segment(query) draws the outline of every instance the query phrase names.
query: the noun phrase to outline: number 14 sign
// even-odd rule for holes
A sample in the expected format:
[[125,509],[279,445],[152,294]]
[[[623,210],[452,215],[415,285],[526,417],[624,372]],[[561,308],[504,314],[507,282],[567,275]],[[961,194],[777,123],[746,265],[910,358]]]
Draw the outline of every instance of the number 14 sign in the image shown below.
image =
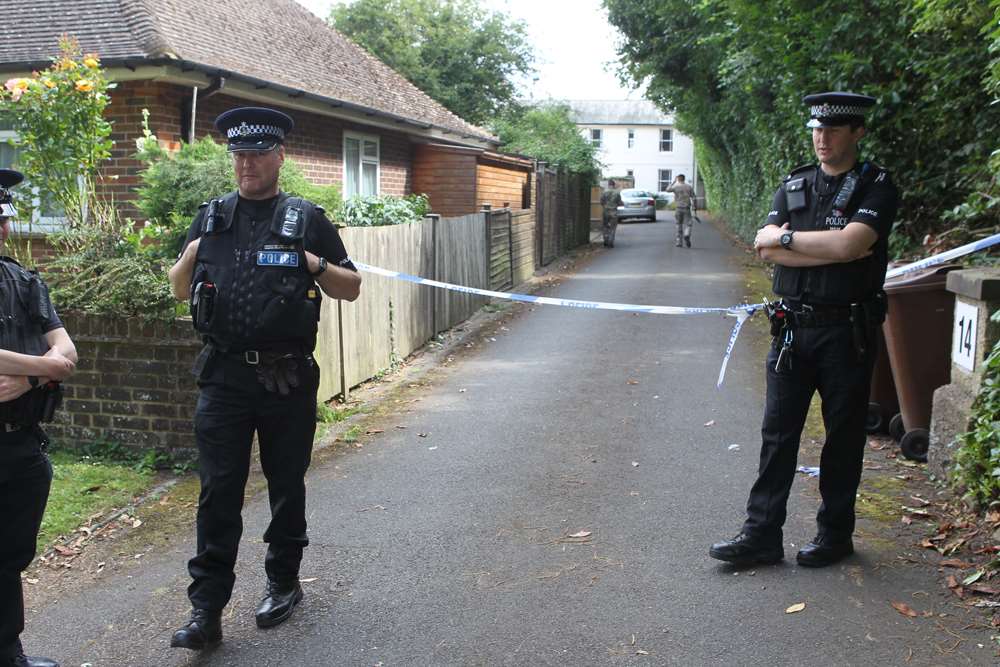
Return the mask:
[[954,325],[952,351],[952,362],[970,372],[974,370],[977,334],[978,307],[956,299],[955,306]]

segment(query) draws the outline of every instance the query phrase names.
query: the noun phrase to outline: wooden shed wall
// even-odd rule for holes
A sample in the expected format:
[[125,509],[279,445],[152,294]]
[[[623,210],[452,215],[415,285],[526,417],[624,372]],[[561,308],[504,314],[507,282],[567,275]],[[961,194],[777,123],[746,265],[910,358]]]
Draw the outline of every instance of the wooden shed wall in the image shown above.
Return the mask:
[[446,217],[459,216],[476,212],[479,207],[476,201],[476,156],[474,152],[443,150],[434,146],[416,145],[413,153],[412,192],[426,194],[429,199],[432,212]]
[[529,171],[509,166],[481,162],[477,165],[476,176],[476,203],[478,208],[485,204],[489,204],[494,208],[510,208],[515,209],[530,208],[530,200],[525,207],[524,197],[529,181],[530,175]]

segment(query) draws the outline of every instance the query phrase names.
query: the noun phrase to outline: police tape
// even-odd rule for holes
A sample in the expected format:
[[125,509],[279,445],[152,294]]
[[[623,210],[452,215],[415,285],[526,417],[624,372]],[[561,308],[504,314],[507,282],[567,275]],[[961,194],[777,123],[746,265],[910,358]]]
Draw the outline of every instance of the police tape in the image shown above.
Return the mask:
[[[359,270],[407,282],[458,292],[519,302],[587,309],[656,314],[681,315],[704,314],[721,314],[737,318],[730,335],[717,380],[717,388],[721,388],[729,361],[744,323],[763,307],[764,303],[746,304],[724,307],[691,307],[644,305],[554,298],[481,289],[433,280],[369,265],[361,262],[353,262]],[[942,264],[956,258],[1000,244],[1000,233],[886,272],[886,280]]]

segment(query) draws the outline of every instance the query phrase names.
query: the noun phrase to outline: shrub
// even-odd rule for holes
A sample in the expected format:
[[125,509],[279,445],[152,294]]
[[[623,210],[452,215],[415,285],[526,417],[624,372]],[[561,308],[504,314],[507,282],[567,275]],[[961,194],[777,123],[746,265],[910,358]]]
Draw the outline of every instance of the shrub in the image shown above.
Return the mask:
[[354,197],[343,202],[341,220],[349,226],[382,226],[417,222],[423,219],[430,210],[429,201],[426,195],[418,194],[404,197],[399,197],[388,195],[359,197]]

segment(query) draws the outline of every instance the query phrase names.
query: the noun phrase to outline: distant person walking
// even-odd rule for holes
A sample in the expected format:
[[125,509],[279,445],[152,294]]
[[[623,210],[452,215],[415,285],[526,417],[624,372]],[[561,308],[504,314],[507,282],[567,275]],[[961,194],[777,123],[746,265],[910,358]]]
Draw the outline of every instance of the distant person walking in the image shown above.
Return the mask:
[[601,194],[602,218],[602,228],[604,244],[607,247],[614,247],[614,242],[615,234],[618,222],[618,207],[623,205],[621,194],[614,179],[608,180],[608,188]]
[[685,174],[678,174],[673,183],[667,187],[666,192],[675,193],[675,218],[677,227],[676,246],[681,248],[683,244],[691,248],[691,237],[693,213],[696,209],[694,188],[686,182]]

